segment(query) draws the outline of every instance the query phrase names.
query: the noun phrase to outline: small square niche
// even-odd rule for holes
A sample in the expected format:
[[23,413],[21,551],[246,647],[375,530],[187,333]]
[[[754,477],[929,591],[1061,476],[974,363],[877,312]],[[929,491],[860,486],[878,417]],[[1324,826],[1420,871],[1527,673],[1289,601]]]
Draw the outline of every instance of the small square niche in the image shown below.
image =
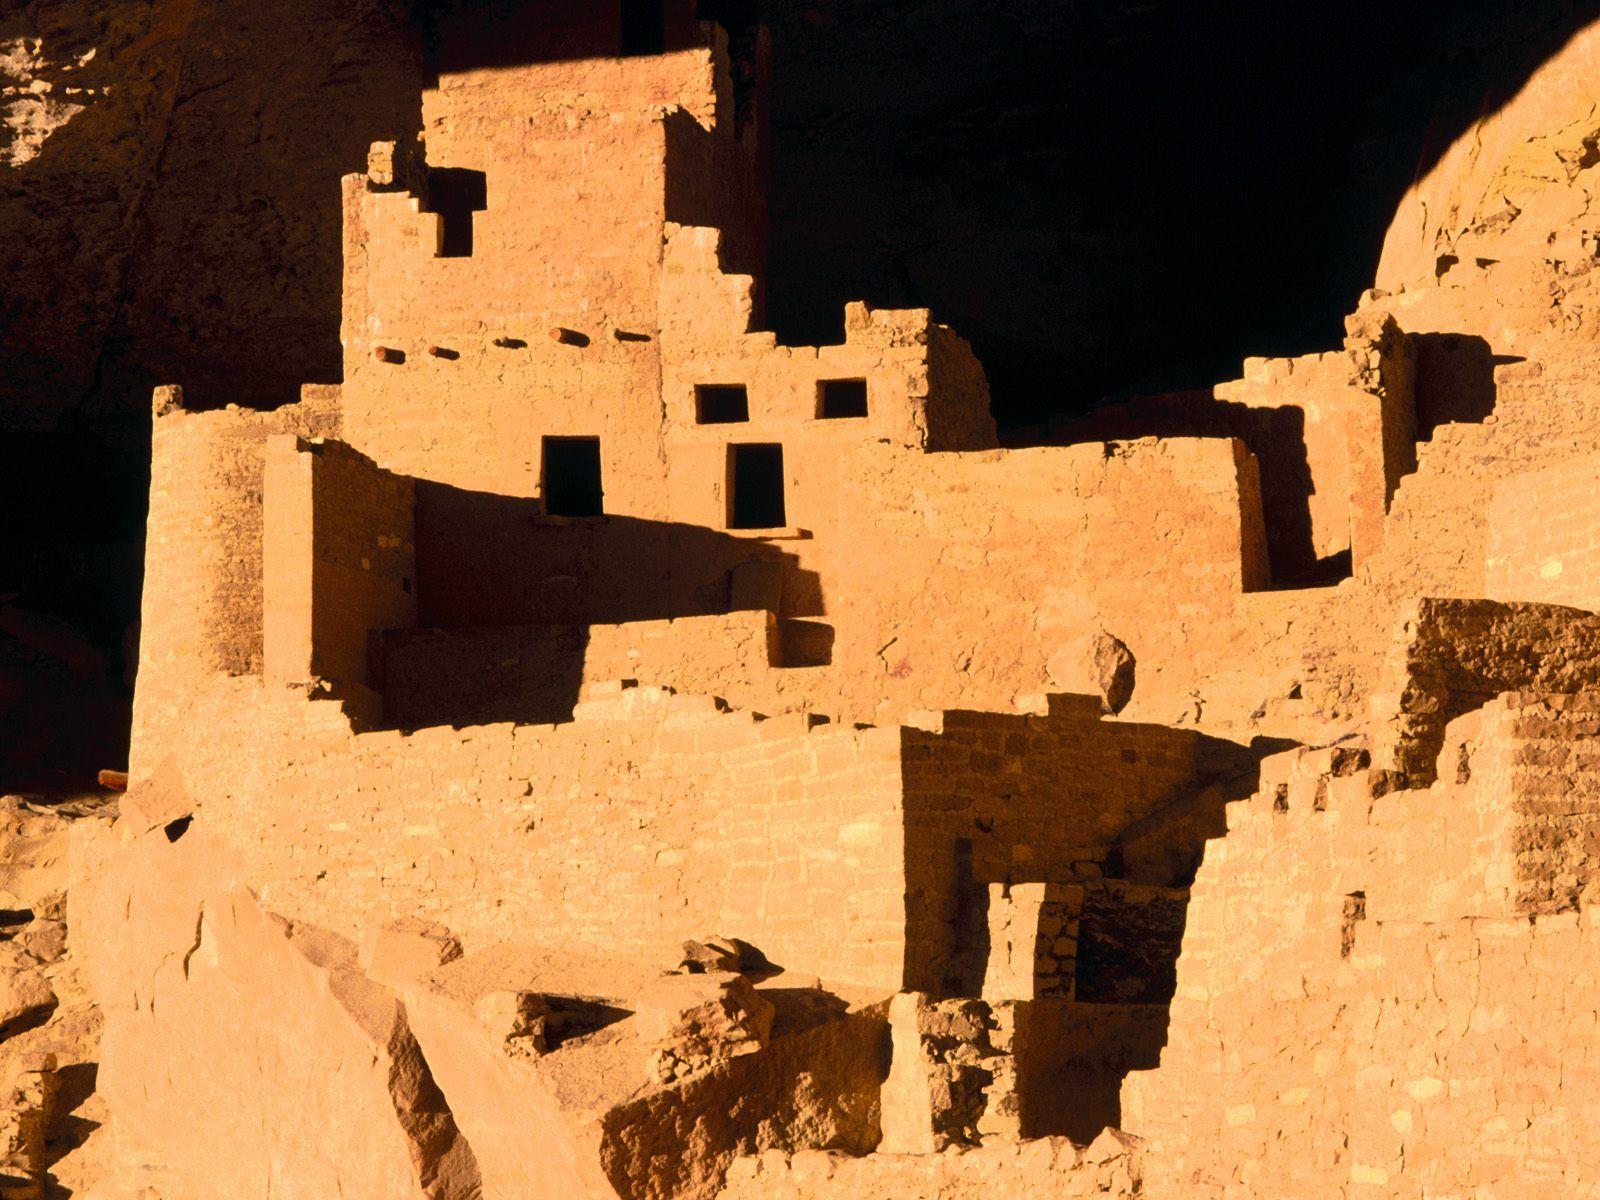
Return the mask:
[[866,379],[848,379],[824,380],[819,382],[817,416],[822,419],[864,418],[868,415],[868,391]]
[[706,384],[695,387],[696,418],[697,424],[720,424],[749,422],[748,392],[744,385]]

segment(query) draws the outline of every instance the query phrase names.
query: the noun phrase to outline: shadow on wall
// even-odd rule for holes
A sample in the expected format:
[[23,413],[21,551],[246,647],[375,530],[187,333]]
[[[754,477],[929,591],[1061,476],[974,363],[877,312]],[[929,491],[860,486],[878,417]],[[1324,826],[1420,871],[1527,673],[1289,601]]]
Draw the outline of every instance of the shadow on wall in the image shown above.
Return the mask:
[[1165,1039],[1191,884],[1207,841],[1226,834],[1225,806],[1256,792],[1260,761],[1291,743],[1258,737],[1248,746],[1184,730],[1101,719],[1096,702],[1083,697],[1054,696],[1047,716],[947,712],[942,730],[905,730],[902,757],[906,792],[907,986],[942,994],[1017,1000],[1026,1135],[1067,1134],[1083,1142],[1119,1119],[1120,1082],[1129,1071],[1154,1065]]
[[[782,642],[753,647],[765,664],[809,665],[831,659],[832,628],[820,622],[791,619],[822,615],[824,599],[817,574],[799,569],[794,557],[759,539],[739,538],[707,527],[618,516],[561,519],[545,516],[538,501],[418,480],[414,497],[419,629],[384,635],[385,718],[404,727],[499,722],[548,723],[569,720],[584,680],[592,626],[768,611],[781,620]],[[737,655],[735,645],[704,646],[707,659]],[[685,645],[674,652],[692,658],[696,648]],[[703,629],[680,637],[716,636]]]
[[796,569],[794,558],[762,539],[738,537],[708,527],[615,515],[593,518],[546,518],[537,500],[469,490],[419,479],[416,486],[416,532],[419,625],[437,628],[519,625],[614,624],[730,612],[729,575],[735,568],[762,561],[781,567],[781,586],[774,587],[771,607],[781,618],[822,616],[824,600],[817,575]]
[[1439,425],[1451,423],[1477,423],[1492,415],[1497,401],[1495,367],[1525,360],[1516,356],[1495,355],[1488,341],[1477,335],[1430,333],[1410,335],[1417,352],[1415,390],[1418,441],[1430,440]]

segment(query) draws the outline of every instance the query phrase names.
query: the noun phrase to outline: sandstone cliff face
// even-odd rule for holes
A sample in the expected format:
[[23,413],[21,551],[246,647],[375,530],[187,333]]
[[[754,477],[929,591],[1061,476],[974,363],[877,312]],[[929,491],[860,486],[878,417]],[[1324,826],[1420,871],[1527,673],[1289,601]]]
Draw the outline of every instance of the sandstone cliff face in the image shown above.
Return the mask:
[[417,128],[421,61],[418,37],[399,9],[380,2],[196,0],[30,0],[0,16],[0,251],[7,287],[0,301],[1,425],[42,429],[67,416],[125,414],[129,398],[160,378],[192,380],[214,402],[259,403],[289,398],[302,380],[336,378],[339,269],[338,176],[361,165],[368,142]]
[[1600,185],[1600,27],[1590,26],[1577,32],[1519,88],[1507,96],[1486,95],[1477,117],[1419,177],[1401,202],[1386,235],[1376,285],[1387,291],[1431,285],[1458,260],[1494,261],[1544,252],[1555,258],[1575,258],[1580,249],[1574,241],[1594,206]]

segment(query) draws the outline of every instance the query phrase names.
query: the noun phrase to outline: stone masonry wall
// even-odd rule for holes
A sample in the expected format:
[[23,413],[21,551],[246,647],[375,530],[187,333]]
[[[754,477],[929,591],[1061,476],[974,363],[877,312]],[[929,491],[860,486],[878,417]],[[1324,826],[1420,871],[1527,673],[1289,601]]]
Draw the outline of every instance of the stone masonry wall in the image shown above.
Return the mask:
[[907,986],[938,993],[983,995],[990,967],[988,906],[994,885],[1033,883],[1070,884],[1101,879],[1109,847],[1127,825],[1221,777],[1248,767],[1242,748],[1188,731],[1101,719],[1098,698],[1059,696],[1050,698],[1048,715],[950,712],[932,729],[905,730],[906,848],[909,961],[918,967]]
[[1515,476],[1495,488],[1489,511],[1489,547],[1486,566],[1488,596],[1503,601],[1538,601],[1592,609],[1600,608],[1600,459],[1585,454]]
[[471,949],[504,940],[589,943],[672,962],[682,940],[714,931],[747,939],[777,962],[872,986],[898,987],[903,969],[905,910],[898,732],[811,725],[802,716],[763,721],[721,710],[714,701],[647,688],[620,689],[579,706],[574,722],[561,726],[497,725],[353,734],[337,703],[237,678],[196,699],[216,716],[178,754],[187,790],[198,799],[199,819],[246,855],[252,883],[272,910],[354,936],[374,917],[420,915],[446,923]]
[[[1537,846],[1588,845],[1595,768],[1580,748],[1593,734],[1594,696],[1508,696],[1453,725],[1441,762],[1467,766],[1425,790],[1401,791],[1393,774],[1363,769],[1355,750],[1299,751],[1267,761],[1257,797],[1229,809],[1229,836],[1211,843],[1191,897],[1169,1033],[1159,1069],[1130,1076],[1123,1093],[1123,1127],[1148,1139],[1146,1188],[1150,1195],[1364,1197],[1588,1195],[1600,1186],[1585,1146],[1596,1118],[1600,1060],[1585,1035],[1600,995],[1590,981],[1600,960],[1597,910],[1527,893],[1516,878]],[[1540,850],[1534,877],[1568,875],[1561,851]],[[1538,808],[1560,793],[1559,813]],[[1550,837],[1553,815],[1564,832]]]
[[1479,600],[1420,599],[1407,607],[1397,639],[1371,701],[1373,752],[1378,764],[1395,767],[1422,782],[1429,781],[1449,720],[1478,707],[1506,690],[1525,689],[1570,692],[1600,685],[1600,617],[1579,610],[1544,604],[1511,604]]

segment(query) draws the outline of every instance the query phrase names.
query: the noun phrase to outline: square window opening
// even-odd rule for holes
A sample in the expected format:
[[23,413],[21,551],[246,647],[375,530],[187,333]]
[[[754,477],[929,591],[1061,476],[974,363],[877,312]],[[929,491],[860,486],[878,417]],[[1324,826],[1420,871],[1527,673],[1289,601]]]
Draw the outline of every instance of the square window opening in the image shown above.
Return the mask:
[[868,388],[866,379],[822,380],[818,386],[818,403],[817,416],[822,419],[861,418],[868,416]]
[[695,389],[696,419],[698,424],[740,423],[749,421],[749,410],[747,388],[743,385],[697,385]]
[[546,513],[553,516],[572,517],[594,517],[603,515],[600,445],[598,437],[544,437],[542,444],[542,490]]
[[783,450],[780,444],[737,444],[729,446],[728,469],[728,526],[734,529],[772,529],[786,526]]
[[486,174],[481,171],[455,168],[430,168],[428,176],[429,210],[440,215],[440,238],[436,257],[467,258],[474,254],[474,214],[487,209],[487,193]]

